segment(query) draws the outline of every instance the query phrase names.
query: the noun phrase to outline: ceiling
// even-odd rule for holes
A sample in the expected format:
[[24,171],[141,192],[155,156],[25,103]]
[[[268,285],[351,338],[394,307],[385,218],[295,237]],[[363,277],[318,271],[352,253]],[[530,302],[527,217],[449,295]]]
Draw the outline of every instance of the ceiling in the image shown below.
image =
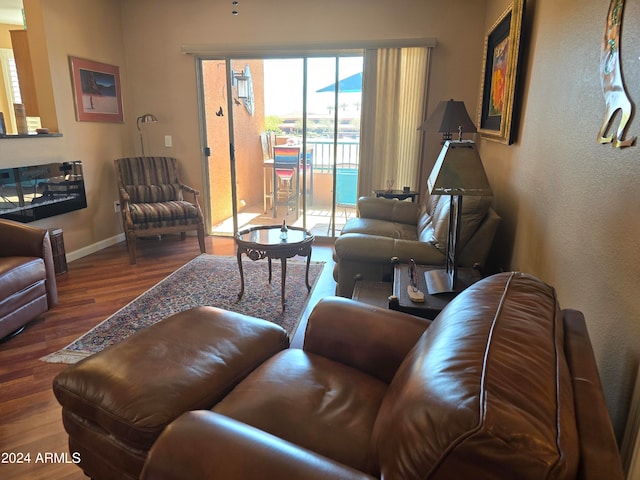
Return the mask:
[[23,25],[22,11],[22,0],[0,0],[0,23],[4,24],[8,24]]

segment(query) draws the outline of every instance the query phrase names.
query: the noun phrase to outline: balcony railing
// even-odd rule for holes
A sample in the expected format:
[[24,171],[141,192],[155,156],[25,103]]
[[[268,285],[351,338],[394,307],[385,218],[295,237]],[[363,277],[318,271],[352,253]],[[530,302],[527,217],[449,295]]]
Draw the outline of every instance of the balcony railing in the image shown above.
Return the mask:
[[314,173],[332,173],[333,169],[334,163],[342,167],[357,169],[359,164],[359,140],[338,140],[337,144],[337,148],[334,156],[334,142],[330,139],[307,139],[307,145],[313,148],[313,169]]

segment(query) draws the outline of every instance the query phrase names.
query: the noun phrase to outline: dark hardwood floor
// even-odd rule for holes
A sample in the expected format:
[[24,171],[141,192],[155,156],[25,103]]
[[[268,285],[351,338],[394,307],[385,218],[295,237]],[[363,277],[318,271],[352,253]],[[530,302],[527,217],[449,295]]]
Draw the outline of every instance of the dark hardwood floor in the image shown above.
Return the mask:
[[[0,469],[0,479],[86,479],[81,470],[64,456],[68,454],[67,439],[61,420],[61,408],[54,397],[51,386],[54,377],[68,365],[48,363],[38,360],[43,356],[63,348],[172,272],[199,254],[197,242],[193,236],[181,242],[178,236],[167,236],[161,240],[138,240],[138,265],[129,265],[126,244],[121,243],[70,263],[66,273],[57,277],[59,304],[30,323],[22,333],[0,345]],[[307,315],[318,300],[334,293],[332,245],[315,243],[313,249],[312,260],[326,261],[326,265],[310,299],[297,332],[292,340],[292,347],[301,346]],[[235,255],[235,245],[231,238],[207,237],[207,253],[219,255]],[[22,455],[30,454],[30,463],[15,463]]]

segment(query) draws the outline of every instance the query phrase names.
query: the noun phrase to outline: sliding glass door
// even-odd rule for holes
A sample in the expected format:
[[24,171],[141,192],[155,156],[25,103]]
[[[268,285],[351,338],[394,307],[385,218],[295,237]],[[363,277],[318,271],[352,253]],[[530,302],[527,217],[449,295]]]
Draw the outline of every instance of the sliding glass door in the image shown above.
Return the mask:
[[286,223],[307,228],[319,236],[337,236],[347,217],[354,215],[359,161],[359,141],[363,58],[359,57],[315,56],[291,58],[230,59],[201,60],[199,64],[201,106],[205,151],[209,153],[206,165],[211,234],[232,235],[239,229],[255,225]]
[[312,182],[311,186],[312,194],[306,210],[308,223],[314,223],[319,233],[329,236],[338,235],[347,218],[355,215],[357,192],[357,179],[359,163],[360,121],[361,110],[363,57],[326,57],[324,58],[308,58],[307,63],[307,83],[306,94],[308,102],[305,130],[306,144],[312,147],[313,155]]

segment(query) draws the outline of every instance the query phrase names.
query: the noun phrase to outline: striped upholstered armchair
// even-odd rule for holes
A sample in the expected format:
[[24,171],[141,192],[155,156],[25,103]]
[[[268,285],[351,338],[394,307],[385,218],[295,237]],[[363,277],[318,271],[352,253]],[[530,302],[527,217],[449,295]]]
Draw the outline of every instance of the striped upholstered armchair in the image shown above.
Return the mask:
[[[181,183],[178,177],[176,158],[168,157],[130,157],[115,160],[123,222],[131,265],[136,263],[136,237],[141,236],[149,236],[180,232],[182,239],[186,238],[186,231],[196,230],[201,253],[205,253],[204,234],[204,218],[198,202],[198,191]],[[184,191],[193,196],[193,202],[185,201]]]

